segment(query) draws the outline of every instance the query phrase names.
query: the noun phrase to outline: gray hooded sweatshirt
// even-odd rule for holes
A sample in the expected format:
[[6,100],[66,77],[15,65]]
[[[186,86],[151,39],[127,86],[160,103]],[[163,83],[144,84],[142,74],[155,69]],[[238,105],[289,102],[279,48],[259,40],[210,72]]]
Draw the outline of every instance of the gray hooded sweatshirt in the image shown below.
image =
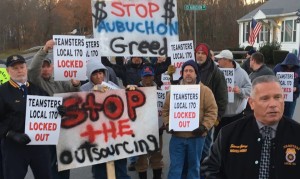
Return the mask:
[[[96,60],[90,60],[87,64],[87,74],[86,74],[88,78],[89,82],[81,86],[80,89],[82,91],[91,91],[96,84],[95,84],[91,81],[91,77],[92,73],[96,70],[104,70],[105,72],[104,82],[109,83],[111,85],[117,87],[115,88],[120,88],[117,85],[112,82],[108,80],[109,72],[107,69],[100,61]],[[98,85],[100,85],[99,83]]]

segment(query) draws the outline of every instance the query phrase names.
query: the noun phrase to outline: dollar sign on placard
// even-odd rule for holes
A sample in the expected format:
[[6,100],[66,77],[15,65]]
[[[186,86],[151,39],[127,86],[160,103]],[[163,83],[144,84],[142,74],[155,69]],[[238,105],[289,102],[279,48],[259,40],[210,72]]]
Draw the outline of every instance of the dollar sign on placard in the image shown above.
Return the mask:
[[165,14],[161,16],[164,18],[165,18],[165,24],[169,23],[168,22],[168,19],[170,24],[171,22],[173,17],[174,19],[175,15],[175,14],[173,10],[173,7],[175,7],[175,3],[174,5],[173,0],[166,0],[165,5],[164,3]]
[[97,1],[94,6],[96,13],[97,14],[93,14],[91,15],[95,18],[95,22],[94,27],[95,29],[101,22],[103,20],[107,17],[107,13],[104,9],[103,11],[103,8],[106,7],[106,3],[103,1]]

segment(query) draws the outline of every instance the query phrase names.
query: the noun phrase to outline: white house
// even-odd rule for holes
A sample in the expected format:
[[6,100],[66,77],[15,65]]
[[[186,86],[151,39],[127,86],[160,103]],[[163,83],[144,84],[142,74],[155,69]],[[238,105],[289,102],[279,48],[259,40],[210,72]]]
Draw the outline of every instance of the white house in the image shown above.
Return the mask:
[[262,23],[263,25],[254,45],[253,46],[259,49],[259,46],[265,42],[280,42],[282,50],[286,50],[291,52],[295,52],[299,53],[300,47],[300,23],[295,22],[298,17],[296,14],[298,9],[300,9],[300,0],[270,0],[265,3],[241,18],[237,20],[239,27],[239,43],[241,47],[245,47],[249,45],[248,40],[250,29],[250,23],[253,17],[257,21]]

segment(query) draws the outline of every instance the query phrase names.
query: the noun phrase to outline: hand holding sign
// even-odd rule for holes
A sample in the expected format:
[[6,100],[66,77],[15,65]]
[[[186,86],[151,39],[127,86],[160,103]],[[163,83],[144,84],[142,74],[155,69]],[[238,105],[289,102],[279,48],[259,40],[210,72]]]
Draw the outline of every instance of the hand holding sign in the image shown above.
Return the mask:
[[28,144],[31,140],[27,134],[14,132],[15,131],[9,131],[6,136],[6,138],[10,139],[14,141],[19,144],[24,145]]

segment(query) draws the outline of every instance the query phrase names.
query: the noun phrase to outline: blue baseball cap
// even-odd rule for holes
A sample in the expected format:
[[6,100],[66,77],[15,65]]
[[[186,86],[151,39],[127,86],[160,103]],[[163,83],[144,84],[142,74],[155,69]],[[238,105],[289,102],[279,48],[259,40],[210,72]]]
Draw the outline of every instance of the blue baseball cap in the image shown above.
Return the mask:
[[150,76],[154,76],[154,71],[152,67],[150,66],[144,66],[142,69],[141,73],[141,77]]

